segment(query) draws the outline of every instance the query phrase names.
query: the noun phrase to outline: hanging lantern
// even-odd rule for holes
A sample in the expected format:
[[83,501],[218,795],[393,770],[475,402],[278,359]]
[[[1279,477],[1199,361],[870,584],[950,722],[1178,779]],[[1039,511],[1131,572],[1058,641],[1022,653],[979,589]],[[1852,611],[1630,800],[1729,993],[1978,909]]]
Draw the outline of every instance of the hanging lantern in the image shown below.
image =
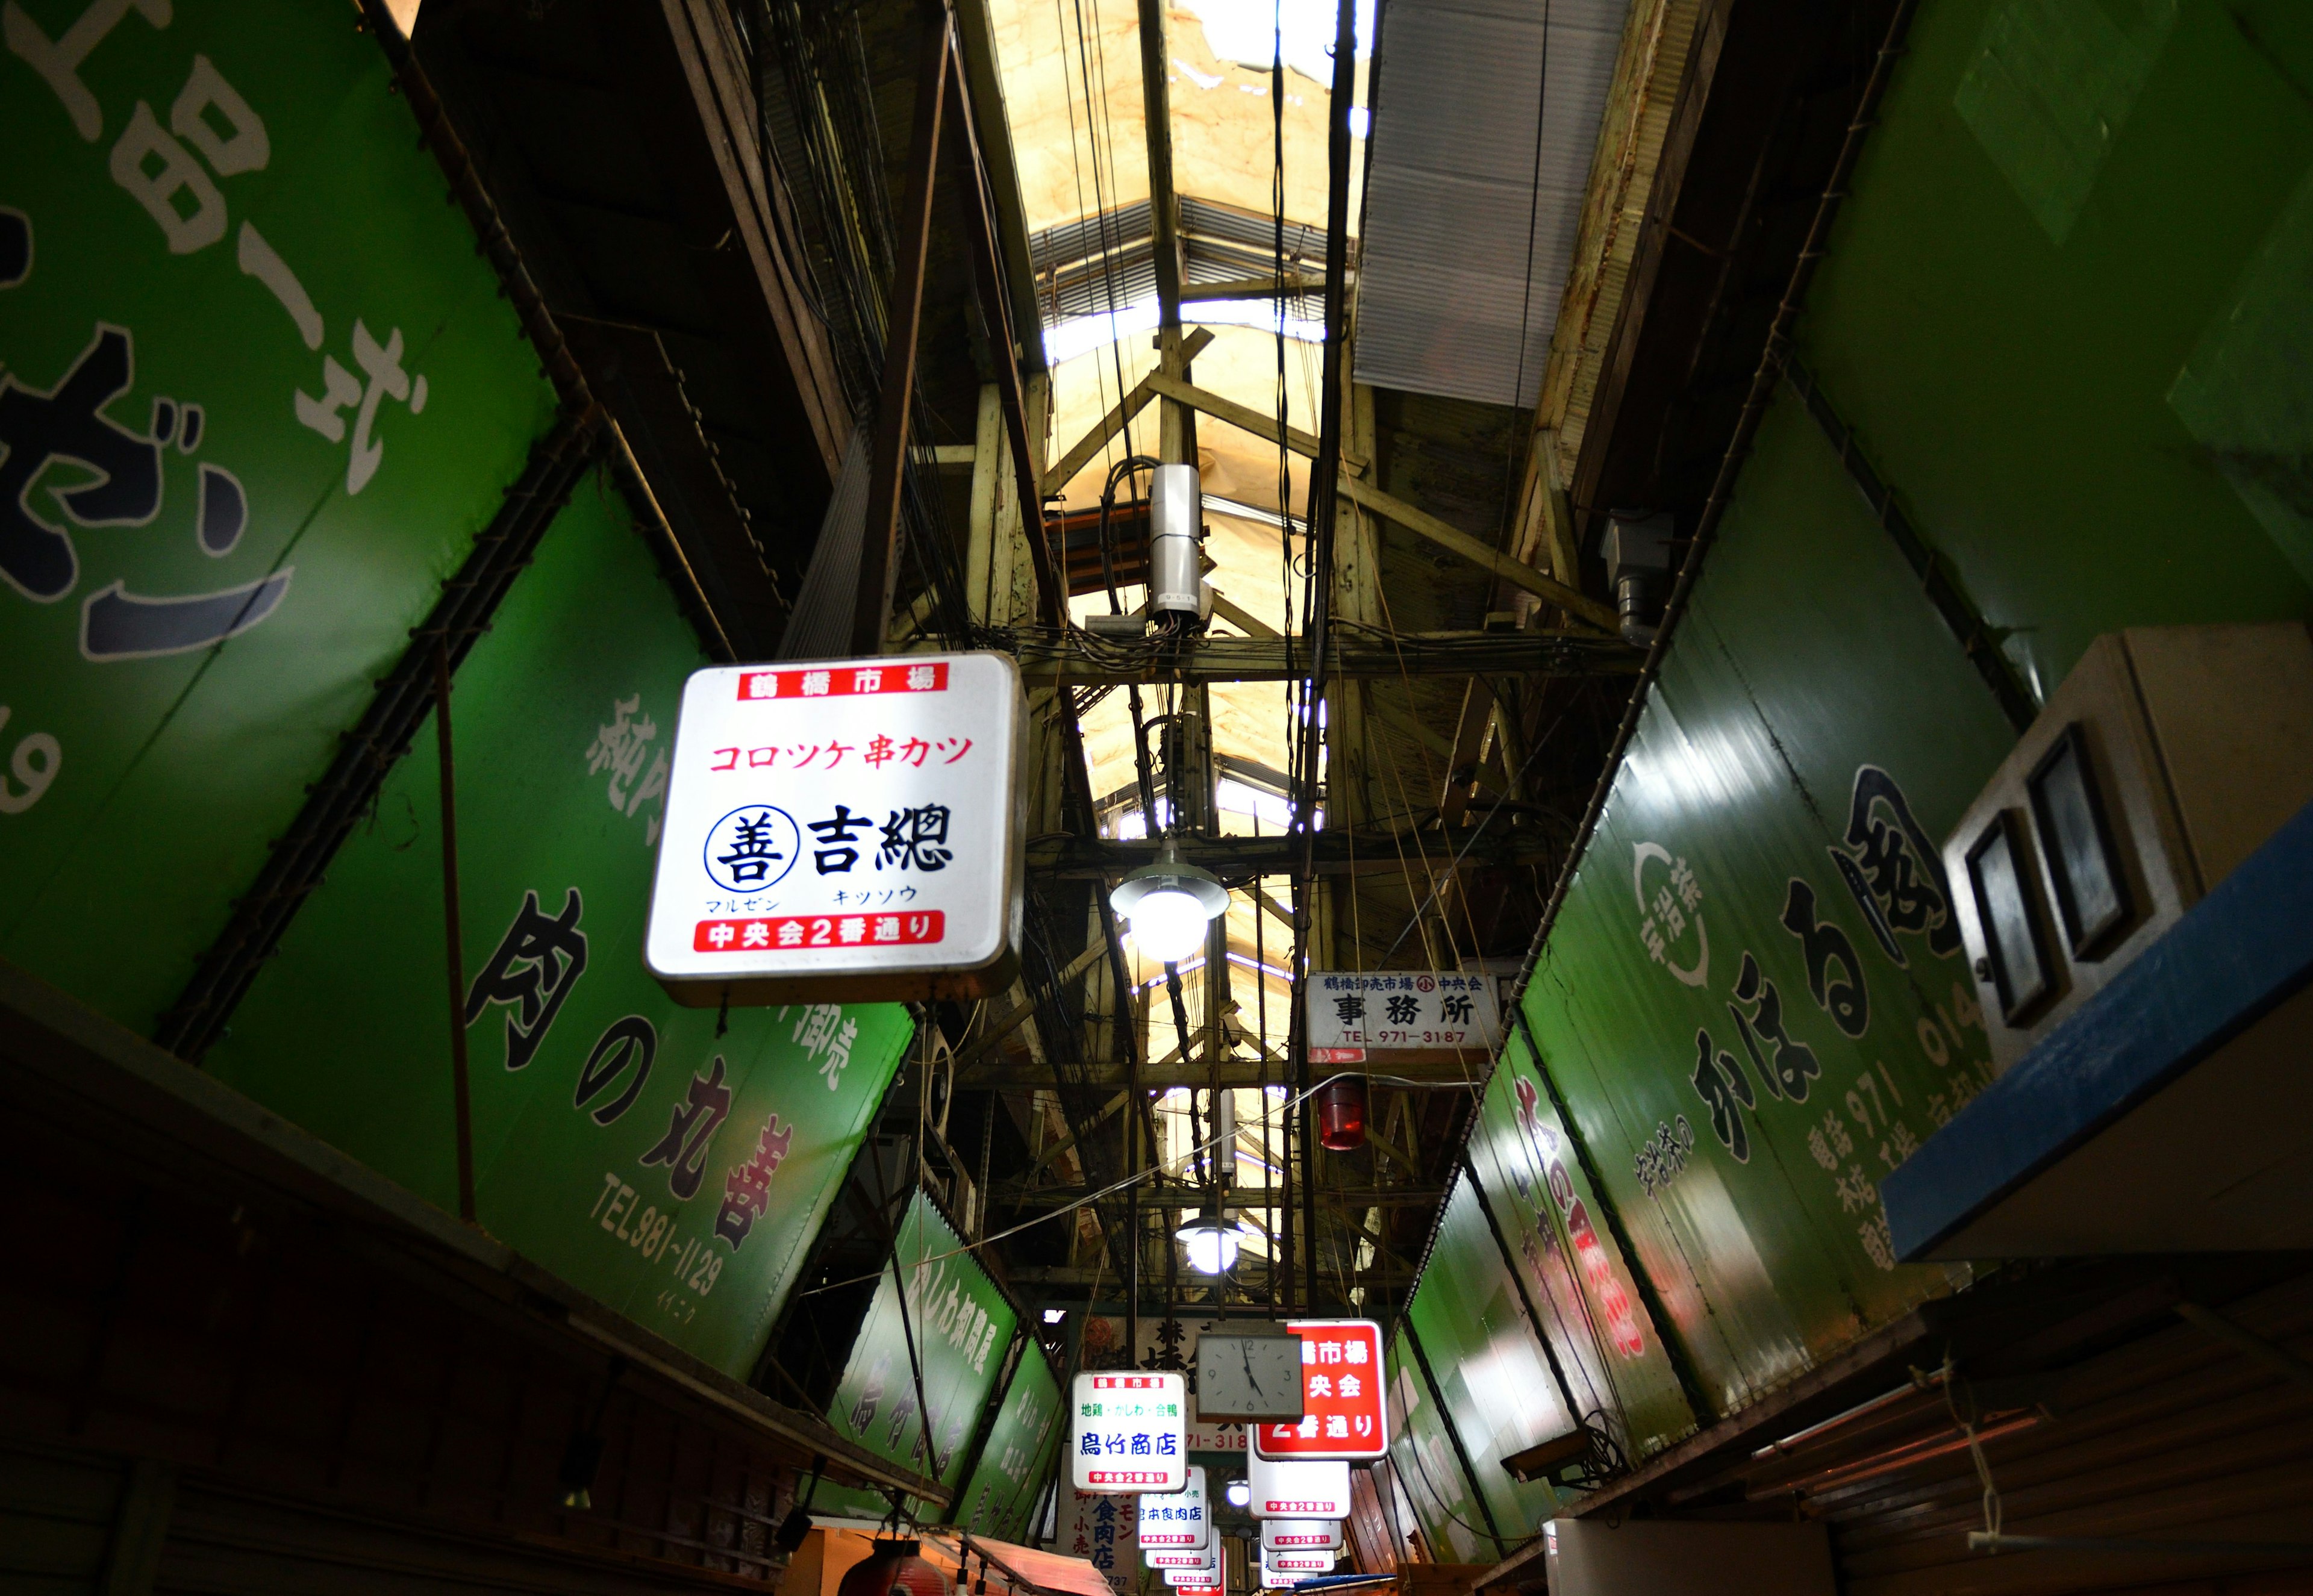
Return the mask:
[[954,1596],[948,1579],[938,1567],[921,1557],[919,1542],[913,1540],[875,1540],[869,1557],[843,1574],[836,1596]]
[[1349,1153],[1362,1147],[1366,1142],[1368,1085],[1362,1077],[1346,1076],[1327,1083],[1315,1092],[1320,1142],[1328,1151]]

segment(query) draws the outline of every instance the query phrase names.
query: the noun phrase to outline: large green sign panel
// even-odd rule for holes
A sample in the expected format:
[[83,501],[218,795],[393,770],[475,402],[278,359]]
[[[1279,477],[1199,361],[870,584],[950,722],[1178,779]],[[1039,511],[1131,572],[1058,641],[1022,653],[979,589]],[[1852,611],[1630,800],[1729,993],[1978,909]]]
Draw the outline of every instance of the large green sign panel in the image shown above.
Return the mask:
[[351,724],[550,422],[553,397],[443,180],[352,7],[292,1],[18,0],[0,36],[0,953],[140,1030],[167,1008]]
[[1927,540],[1947,558],[2025,676],[2045,697],[2098,635],[2125,626],[2309,618],[2313,609],[2313,408],[2307,397],[2313,335],[2313,8],[2290,0],[1943,0],[1920,8],[1807,300],[1800,349]]
[[1391,1458],[1398,1481],[1437,1561],[1473,1564],[1495,1562],[1509,1548],[1495,1539],[1462,1467],[1448,1418],[1433,1397],[1407,1335],[1402,1329],[1391,1340],[1387,1361],[1392,1397]]
[[[726,1372],[747,1377],[890,1079],[910,1024],[897,1004],[715,1012],[678,1008],[644,971],[639,950],[673,716],[685,676],[705,662],[616,492],[599,476],[583,482],[458,674],[453,697],[465,994],[462,1014],[471,1051],[479,1221],[527,1256]],[[383,785],[371,823],[350,838],[208,1058],[220,1077],[447,1208],[456,1198],[435,731],[431,721]]]
[[1695,1425],[1664,1345],[1651,1325],[1635,1280],[1521,1035],[1513,1030],[1491,1076],[1468,1142],[1468,1157],[1581,1418],[1605,1428],[1630,1458],[1643,1459],[1681,1438]]
[[[828,1416],[838,1431],[880,1456],[954,1487],[966,1461],[965,1450],[1000,1378],[1018,1323],[1012,1306],[921,1192],[914,1195],[895,1240],[893,1258],[879,1285],[852,1348]],[[888,1510],[883,1500],[866,1492],[822,1489],[819,1499],[830,1512],[851,1511],[875,1517]],[[928,1451],[924,1406],[930,1407]],[[907,1285],[904,1310],[898,1283]]]
[[1813,425],[1787,397],[1770,412],[1725,525],[1524,999],[1538,1045],[1636,1250],[1714,1405],[1728,1411],[1953,1282],[1943,1270],[1896,1266],[1875,1184],[1990,1080],[1987,1047],[1939,856],[1942,837],[2010,743],[2012,733]]
[[1418,1340],[1499,1533],[1515,1542],[1540,1527],[1561,1504],[1561,1494],[1548,1484],[1519,1485],[1502,1468],[1502,1459],[1574,1430],[1580,1416],[1570,1411],[1507,1268],[1473,1188],[1459,1179],[1448,1196],[1422,1280],[1407,1309],[1407,1321]]
[[970,1482],[948,1517],[954,1524],[973,1533],[1018,1542],[1025,1540],[1032,1528],[1030,1520],[1051,1478],[1065,1431],[1059,1384],[1040,1347],[1032,1340],[1025,1346]]

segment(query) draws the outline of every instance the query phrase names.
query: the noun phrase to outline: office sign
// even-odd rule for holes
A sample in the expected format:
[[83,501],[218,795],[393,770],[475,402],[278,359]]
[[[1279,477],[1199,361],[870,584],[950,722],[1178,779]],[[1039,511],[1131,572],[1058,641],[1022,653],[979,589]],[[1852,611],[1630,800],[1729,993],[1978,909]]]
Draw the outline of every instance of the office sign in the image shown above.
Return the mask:
[[1299,1421],[1253,1425],[1254,1453],[1271,1458],[1369,1460],[1386,1455],[1388,1444],[1381,1332],[1375,1321],[1361,1320],[1293,1321],[1287,1328],[1301,1339],[1304,1416]]
[[1248,1454],[1249,1511],[1256,1518],[1307,1518],[1346,1519],[1350,1510],[1349,1464],[1343,1460],[1283,1460],[1265,1458],[1256,1450]]
[[1501,1025],[1495,978],[1490,975],[1413,971],[1350,972],[1324,971],[1311,975],[1306,994],[1310,1058],[1315,1063],[1361,1063],[1371,1054],[1397,1055],[1491,1050],[1499,1044]]
[[1078,1372],[1073,1379],[1071,1394],[1070,1478],[1075,1489],[1095,1494],[1179,1493],[1188,1486],[1189,1473],[1183,1440],[1186,1396],[1183,1372]]
[[1212,1532],[1207,1500],[1207,1476],[1204,1467],[1191,1465],[1186,1486],[1178,1493],[1144,1493],[1139,1496],[1138,1541],[1144,1551],[1158,1548],[1204,1548],[1212,1545]]
[[1264,1553],[1315,1550],[1336,1551],[1341,1544],[1341,1521],[1327,1519],[1267,1519],[1261,1522],[1261,1547]]
[[1009,986],[1016,969],[1023,890],[1024,700],[1016,666],[1001,653],[901,656],[781,667],[712,667],[692,674],[683,690],[651,901],[645,962],[678,1001],[695,1006],[989,995]]

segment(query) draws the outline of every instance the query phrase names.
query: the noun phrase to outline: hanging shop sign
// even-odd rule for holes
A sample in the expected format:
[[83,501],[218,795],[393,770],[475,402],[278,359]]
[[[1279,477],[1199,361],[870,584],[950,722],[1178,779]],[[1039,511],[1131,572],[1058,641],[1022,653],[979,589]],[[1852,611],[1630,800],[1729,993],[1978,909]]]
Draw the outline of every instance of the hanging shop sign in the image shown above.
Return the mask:
[[1261,1548],[1265,1552],[1318,1550],[1336,1551],[1341,1544],[1341,1521],[1329,1519],[1267,1519],[1261,1522]]
[[1071,1394],[1070,1478],[1076,1489],[1094,1493],[1177,1493],[1188,1486],[1189,1472],[1183,1439],[1186,1399],[1184,1373],[1160,1372],[1078,1372],[1073,1379]]
[[1212,1545],[1212,1531],[1207,1500],[1207,1475],[1203,1466],[1191,1465],[1185,1487],[1177,1493],[1143,1493],[1139,1499],[1139,1545],[1145,1550],[1177,1548],[1201,1549]]
[[770,667],[715,667],[694,672],[684,687],[651,900],[645,963],[679,1002],[701,1006],[991,995],[1008,987],[1016,974],[1023,897],[1025,701],[1016,664],[1001,654],[974,652]]
[[1249,1512],[1256,1518],[1303,1518],[1345,1519],[1350,1512],[1349,1464],[1341,1460],[1287,1460],[1266,1458],[1256,1449],[1248,1454],[1247,1477],[1250,1488]]
[[1166,1585],[1183,1596],[1225,1596],[1225,1589],[1218,1581],[1209,1583],[1199,1583],[1199,1576],[1187,1571],[1165,1570],[1165,1574]]
[[1305,1576],[1331,1573],[1338,1560],[1336,1553],[1331,1550],[1264,1550],[1261,1558],[1265,1578],[1271,1574],[1289,1576],[1284,1583],[1290,1583],[1290,1576]]
[[1220,1555],[1217,1543],[1202,1548],[1142,1548],[1142,1561],[1149,1567],[1168,1571],[1193,1571],[1202,1580],[1209,1579],[1217,1581],[1219,1574]]
[[1306,987],[1309,1057],[1314,1063],[1362,1063],[1372,1054],[1400,1056],[1436,1053],[1452,1057],[1465,1051],[1491,1052],[1501,1039],[1496,978],[1490,975],[1411,971],[1352,972],[1323,971],[1311,974]]
[[1381,1331],[1376,1321],[1362,1320],[1292,1321],[1287,1328],[1301,1340],[1304,1416],[1299,1421],[1253,1425],[1254,1455],[1281,1460],[1327,1459],[1371,1460],[1386,1455],[1388,1443]]

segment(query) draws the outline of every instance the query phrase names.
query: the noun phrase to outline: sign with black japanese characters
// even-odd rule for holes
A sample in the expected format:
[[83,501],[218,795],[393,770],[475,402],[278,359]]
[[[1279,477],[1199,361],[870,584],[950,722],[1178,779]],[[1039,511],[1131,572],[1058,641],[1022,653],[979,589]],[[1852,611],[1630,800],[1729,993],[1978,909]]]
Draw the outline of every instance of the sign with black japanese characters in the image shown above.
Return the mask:
[[646,942],[646,964],[680,1001],[700,1006],[814,1000],[986,995],[1008,985],[1015,972],[1022,889],[1020,766],[1025,706],[1016,665],[1003,654],[982,653],[700,670],[688,680],[679,719]]
[[1315,1063],[1361,1063],[1373,1052],[1403,1055],[1423,1052],[1491,1051],[1500,1040],[1500,1027],[1496,979],[1492,975],[1402,970],[1372,972],[1313,971],[1306,984],[1310,1057]]
[[140,1033],[151,1033],[267,861],[439,592],[491,520],[554,414],[554,395],[392,77],[384,52],[343,8],[272,0],[203,6],[158,0],[13,0],[0,34],[0,899],[8,905],[4,956]]

